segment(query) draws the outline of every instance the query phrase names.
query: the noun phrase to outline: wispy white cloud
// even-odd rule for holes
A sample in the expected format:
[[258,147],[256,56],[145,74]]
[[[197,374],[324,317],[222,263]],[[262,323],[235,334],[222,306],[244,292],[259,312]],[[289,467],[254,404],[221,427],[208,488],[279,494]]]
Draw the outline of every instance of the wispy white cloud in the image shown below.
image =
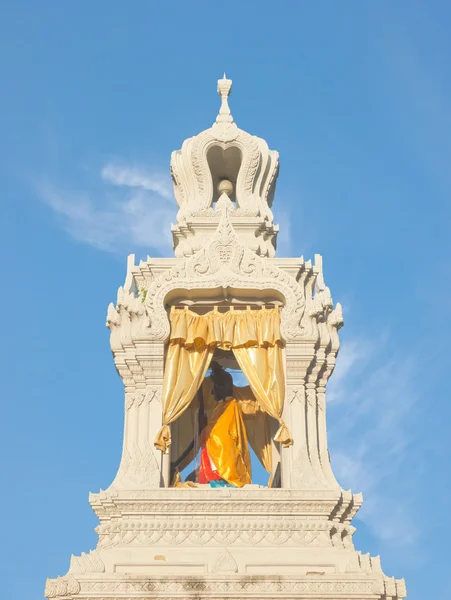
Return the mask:
[[172,197],[169,177],[165,178],[161,173],[148,171],[142,168],[123,165],[107,164],[101,170],[98,183],[90,187],[89,191],[58,186],[48,181],[42,181],[37,184],[38,196],[58,215],[65,230],[74,238],[102,250],[112,252],[121,252],[140,249],[151,252],[166,253],[170,251],[171,245],[170,223],[174,217],[177,207]]
[[408,461],[410,442],[408,431],[409,416],[414,409],[417,397],[414,385],[416,370],[416,360],[414,356],[388,356],[387,343],[388,337],[386,333],[374,339],[359,338],[345,341],[337,361],[337,368],[331,379],[329,399],[329,421],[331,456],[334,472],[343,487],[364,492],[365,501],[359,516],[373,533],[382,540],[399,544],[408,544],[414,541],[418,533],[408,500],[403,491],[412,485],[413,470],[405,468]]
[[159,173],[151,173],[140,167],[132,167],[121,164],[110,164],[104,166],[101,171],[101,176],[104,181],[114,185],[136,188],[140,188],[144,190],[154,192],[163,198],[169,200],[173,199],[171,183],[169,178]]
[[[171,178],[157,171],[153,171],[139,165],[130,165],[123,162],[111,162],[104,165],[100,170],[97,182],[80,188],[57,185],[47,180],[41,181],[36,185],[39,198],[55,211],[60,218],[63,227],[74,239],[108,252],[123,252],[142,248],[147,251],[156,251],[162,254],[171,252],[172,242],[170,226],[175,217],[177,208],[173,194]],[[279,256],[290,256],[292,252],[292,244],[289,212],[277,213],[280,230],[277,242]]]

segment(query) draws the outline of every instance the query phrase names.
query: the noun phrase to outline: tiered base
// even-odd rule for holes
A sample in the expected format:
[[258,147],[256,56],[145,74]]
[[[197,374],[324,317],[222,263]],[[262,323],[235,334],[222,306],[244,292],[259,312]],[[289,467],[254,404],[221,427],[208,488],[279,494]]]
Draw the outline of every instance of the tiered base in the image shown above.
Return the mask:
[[73,558],[67,576],[47,581],[46,597],[73,600],[233,599],[260,598],[270,599],[361,600],[400,600],[405,597],[404,581],[386,577],[382,571],[379,559],[355,551],[352,542],[353,528],[350,521],[361,504],[361,497],[337,490],[302,490],[262,489],[250,487],[241,489],[162,489],[143,491],[110,490],[91,496],[91,503],[101,522],[98,527],[99,543],[96,551]]

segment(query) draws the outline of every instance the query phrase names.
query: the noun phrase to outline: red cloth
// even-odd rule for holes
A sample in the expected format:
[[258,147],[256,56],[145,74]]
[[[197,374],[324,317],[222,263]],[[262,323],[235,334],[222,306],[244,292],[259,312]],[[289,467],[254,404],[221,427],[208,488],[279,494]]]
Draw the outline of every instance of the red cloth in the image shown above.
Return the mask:
[[205,484],[211,481],[220,480],[221,478],[217,471],[213,470],[212,466],[205,444],[202,448],[201,453],[198,481],[201,484]]

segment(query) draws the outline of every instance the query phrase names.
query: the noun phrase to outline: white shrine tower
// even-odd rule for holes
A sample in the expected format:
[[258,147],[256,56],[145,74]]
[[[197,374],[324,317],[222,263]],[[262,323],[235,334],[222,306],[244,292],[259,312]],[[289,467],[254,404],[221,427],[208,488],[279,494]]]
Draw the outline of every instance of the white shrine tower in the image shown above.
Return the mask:
[[[99,520],[97,549],[71,557],[68,574],[46,582],[45,597],[60,600],[180,600],[221,599],[400,600],[406,597],[405,581],[385,576],[379,559],[354,549],[352,520],[362,504],[362,496],[342,489],[331,470],[326,433],[326,385],[332,373],[339,348],[338,331],[343,322],[340,304],[334,305],[323,278],[321,257],[317,254],[313,263],[302,258],[276,258],[277,227],[271,210],[278,171],[278,152],[269,149],[265,141],[236,127],[227,102],[233,83],[225,77],[217,82],[222,105],[212,127],[187,140],[171,156],[171,172],[178,211],[172,230],[175,257],[148,259],[135,265],[134,254],[129,257],[124,286],[119,288],[116,305],[110,304],[107,319],[114,362],[125,387],[125,420],[122,458],[115,479],[107,490],[90,494],[89,501]],[[249,441],[268,473],[269,485],[246,484],[241,487],[214,487],[196,482],[196,476],[184,480],[187,460],[195,467],[200,434],[196,422],[211,357],[225,368],[239,368],[251,354],[249,347],[259,351],[267,366],[248,382],[248,396],[243,405],[252,407],[248,416],[243,408]],[[169,346],[180,344],[187,361],[171,381],[168,374]],[[248,323],[247,318],[258,324],[243,342],[231,338],[224,323]],[[261,318],[271,317],[271,333],[261,331]],[[176,319],[182,319],[185,333],[174,333]],[[190,335],[191,324],[204,328],[203,334]],[[175,394],[183,375],[190,385]],[[203,365],[193,367],[197,350]],[[278,368],[271,357],[273,350],[280,359]]]

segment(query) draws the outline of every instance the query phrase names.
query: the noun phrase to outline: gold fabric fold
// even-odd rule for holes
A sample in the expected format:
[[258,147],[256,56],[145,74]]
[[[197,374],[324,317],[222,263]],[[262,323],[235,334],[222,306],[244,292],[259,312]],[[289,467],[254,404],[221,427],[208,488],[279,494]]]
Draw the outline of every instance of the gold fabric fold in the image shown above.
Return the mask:
[[214,347],[205,346],[194,348],[188,348],[183,344],[173,341],[169,346],[166,361],[163,385],[163,425],[154,442],[155,447],[166,453],[171,443],[171,435],[169,425],[183,414],[190,404],[204,379],[214,353]]
[[252,482],[251,464],[245,427],[239,402],[233,398],[222,402],[218,402],[213,412],[212,419],[207,428],[206,445],[208,455],[213,462],[221,478],[236,487],[241,487]]
[[[241,387],[233,386],[234,396],[239,403],[243,418],[249,444],[262,465],[268,473],[272,474],[272,454],[270,434],[269,415],[261,410],[250,387],[246,386]],[[178,438],[178,446],[181,454],[192,442],[196,434],[200,436],[197,430],[199,404],[197,393],[188,409],[179,417]],[[213,383],[211,377],[206,377],[201,385],[204,408],[206,414],[207,422],[211,422],[213,413],[217,403],[213,395]],[[193,445],[192,449],[179,464],[177,469],[181,472],[193,460],[199,449],[200,437],[198,443]]]
[[[287,447],[292,441],[288,430],[281,418],[283,408],[285,383],[282,359],[282,342],[280,332],[280,317],[278,308],[254,310],[230,310],[224,313],[214,310],[201,316],[187,309],[177,309],[173,307],[170,314],[171,330],[169,345],[165,365],[162,399],[163,411],[163,424],[154,442],[155,446],[163,452],[167,452],[171,442],[170,424],[184,414],[192,402],[206,374],[216,348],[232,350],[244,374],[250,383],[250,387],[262,413],[266,413],[279,421],[281,426],[274,439]],[[253,440],[258,450],[254,450],[266,469],[270,470],[270,453],[264,437],[259,441]],[[250,409],[251,403],[246,404],[243,398],[241,404],[244,414]],[[207,416],[211,416],[214,405],[210,407],[205,405]],[[263,422],[263,417],[256,412],[255,417]],[[251,432],[250,438],[256,438]]]
[[197,485],[193,482],[189,481],[185,482],[182,482],[180,474],[180,473],[177,469],[174,476],[170,487],[181,488],[197,488]]
[[163,452],[167,452],[168,447],[171,443],[171,434],[170,429],[167,425],[163,425],[159,431],[157,436],[154,442],[156,448]]
[[214,310],[203,315],[199,315],[187,309],[179,309],[173,308],[170,315],[171,323],[170,341],[177,341],[188,347],[214,346],[225,349],[229,349],[239,346],[273,346],[281,343],[280,326],[280,317],[278,308],[254,310],[237,310],[231,309],[224,313]]
[[262,410],[257,402],[250,386],[238,387],[234,386],[234,395],[240,404],[246,429],[248,440],[251,447],[262,465],[268,473],[272,474],[272,453],[269,422],[268,423],[269,415]]
[[285,447],[291,446],[293,442],[288,429],[282,419],[285,391],[283,361],[282,350],[279,344],[266,347],[241,347],[233,348],[233,352],[242,371],[248,381],[257,401],[262,409],[272,417],[279,421],[280,427],[273,440],[281,443]]

